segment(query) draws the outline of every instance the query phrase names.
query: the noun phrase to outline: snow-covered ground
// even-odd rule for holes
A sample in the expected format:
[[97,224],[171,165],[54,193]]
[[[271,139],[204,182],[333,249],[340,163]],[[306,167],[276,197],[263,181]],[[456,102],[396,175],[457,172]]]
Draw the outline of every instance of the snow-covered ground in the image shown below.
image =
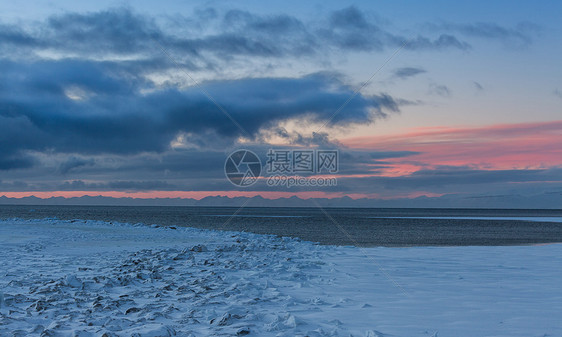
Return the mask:
[[0,220],[0,336],[231,336],[235,335],[272,336],[562,336],[562,245],[491,247],[360,248],[320,246],[297,240],[245,233],[217,232],[186,228],[168,228],[86,221],[45,220]]

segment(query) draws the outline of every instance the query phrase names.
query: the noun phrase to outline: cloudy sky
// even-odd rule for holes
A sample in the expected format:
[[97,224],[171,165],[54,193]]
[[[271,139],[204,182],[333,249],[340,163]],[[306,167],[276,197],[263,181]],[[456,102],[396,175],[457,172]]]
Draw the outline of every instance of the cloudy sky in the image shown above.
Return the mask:
[[[356,2],[332,1],[234,2],[220,1],[162,1],[55,1],[1,2],[0,7],[0,195],[15,197],[34,195],[39,197],[96,195],[146,197],[203,197],[211,195],[261,195],[268,198],[295,195],[300,196],[392,198],[437,197],[448,195],[530,195],[562,192],[562,25],[559,19],[562,3],[551,1],[468,1],[460,2],[372,1]],[[239,149],[253,150],[265,162],[268,149],[338,149],[340,165],[335,187],[268,187],[264,178],[248,188],[233,186],[223,174],[226,156]]]

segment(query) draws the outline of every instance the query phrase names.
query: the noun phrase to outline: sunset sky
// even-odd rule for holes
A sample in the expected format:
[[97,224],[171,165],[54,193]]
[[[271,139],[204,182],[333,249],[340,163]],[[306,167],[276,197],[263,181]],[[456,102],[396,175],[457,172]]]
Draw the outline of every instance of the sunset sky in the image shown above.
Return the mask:
[[[385,199],[427,197],[437,198],[449,195],[484,196],[503,195],[528,196],[562,192],[562,3],[553,1],[464,1],[460,2],[370,1],[285,1],[281,2],[173,1],[32,1],[0,3],[0,197],[104,195],[108,196],[201,198],[214,195],[280,197],[364,197]],[[340,163],[336,187],[269,187],[263,178],[250,187],[236,187],[225,178],[224,168],[227,155],[239,149],[250,149],[265,162],[268,149],[338,149]]]

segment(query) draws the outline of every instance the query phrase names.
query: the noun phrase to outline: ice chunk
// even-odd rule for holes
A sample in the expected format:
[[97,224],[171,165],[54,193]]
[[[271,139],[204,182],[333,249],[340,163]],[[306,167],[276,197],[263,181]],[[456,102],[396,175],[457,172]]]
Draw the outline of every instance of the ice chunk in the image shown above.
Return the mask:
[[67,285],[73,288],[81,288],[83,284],[82,285],[82,281],[75,275],[67,275],[66,278],[66,285]]

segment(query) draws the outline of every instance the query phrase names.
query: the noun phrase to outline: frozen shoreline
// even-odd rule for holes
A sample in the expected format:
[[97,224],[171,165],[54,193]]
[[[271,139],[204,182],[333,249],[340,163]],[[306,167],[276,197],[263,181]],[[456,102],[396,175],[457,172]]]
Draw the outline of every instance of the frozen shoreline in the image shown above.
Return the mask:
[[494,247],[367,248],[321,246],[293,239],[246,233],[220,232],[181,227],[174,229],[163,227],[107,223],[99,221],[31,220],[0,220],[0,260],[3,264],[0,280],[0,336],[35,336],[173,336],[238,335],[263,336],[453,336],[562,336],[562,290],[559,283],[562,278],[562,245]]

